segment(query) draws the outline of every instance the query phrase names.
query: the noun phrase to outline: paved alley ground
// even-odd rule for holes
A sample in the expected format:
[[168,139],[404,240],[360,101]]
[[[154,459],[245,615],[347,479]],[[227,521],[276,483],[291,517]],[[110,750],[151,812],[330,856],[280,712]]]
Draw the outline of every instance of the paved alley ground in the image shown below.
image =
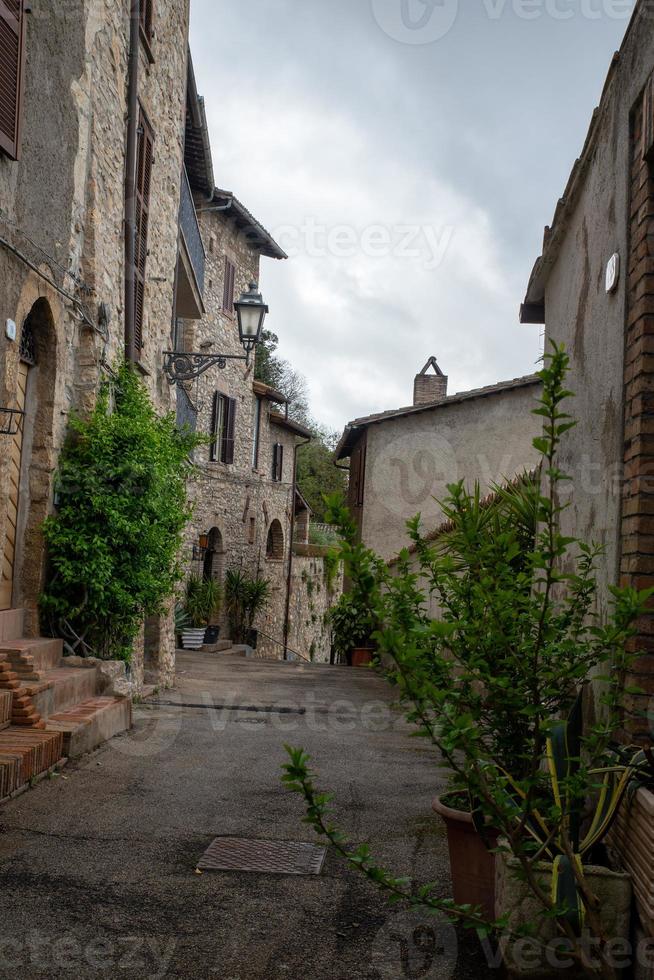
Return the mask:
[[135,709],[135,728],[0,810],[0,977],[216,977],[222,980],[373,980],[412,977],[422,980],[470,980],[494,975],[471,937],[426,921],[412,921],[330,853],[320,877],[283,877],[271,875],[196,871],[197,861],[216,836],[316,842],[314,832],[301,823],[302,803],[279,783],[285,742],[305,747],[312,755],[322,786],[335,792],[338,821],[355,842],[370,841],[379,861],[398,873],[441,882],[443,895],[449,894],[447,847],[440,821],[429,806],[442,781],[429,748],[414,738],[393,705],[393,691],[373,672],[180,653],[177,689]]

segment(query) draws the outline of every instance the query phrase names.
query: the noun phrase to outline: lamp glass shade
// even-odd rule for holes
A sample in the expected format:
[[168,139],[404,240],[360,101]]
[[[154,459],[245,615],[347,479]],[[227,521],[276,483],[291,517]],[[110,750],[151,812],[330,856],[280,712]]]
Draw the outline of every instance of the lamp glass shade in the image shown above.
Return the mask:
[[263,300],[256,283],[251,283],[248,291],[244,293],[234,305],[237,314],[239,335],[242,344],[249,348],[260,342],[265,317],[269,310]]
[[199,537],[199,547],[203,550],[207,550],[209,545],[209,537],[205,534],[201,534]]

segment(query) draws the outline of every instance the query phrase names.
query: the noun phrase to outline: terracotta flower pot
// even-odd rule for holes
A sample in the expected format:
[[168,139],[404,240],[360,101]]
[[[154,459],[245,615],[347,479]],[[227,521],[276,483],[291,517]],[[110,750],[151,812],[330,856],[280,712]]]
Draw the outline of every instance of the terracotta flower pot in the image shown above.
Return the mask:
[[[444,819],[447,831],[454,901],[458,904],[467,904],[481,907],[486,915],[493,921],[495,914],[495,856],[487,846],[476,830],[471,813],[453,808],[446,804],[447,796],[435,798],[431,807]],[[498,832],[488,829],[488,841],[491,848],[497,844]]]
[[362,667],[369,666],[373,661],[375,650],[368,648],[354,648],[351,655],[351,667]]

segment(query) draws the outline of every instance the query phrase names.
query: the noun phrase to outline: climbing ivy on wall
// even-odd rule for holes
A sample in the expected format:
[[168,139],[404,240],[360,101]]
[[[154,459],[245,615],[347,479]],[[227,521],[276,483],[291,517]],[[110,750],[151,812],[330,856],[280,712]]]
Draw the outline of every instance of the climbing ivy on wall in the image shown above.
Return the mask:
[[131,649],[145,617],[160,614],[183,574],[178,559],[184,527],[191,516],[186,494],[186,482],[191,472],[190,453],[202,439],[177,427],[173,414],[158,417],[144,385],[131,368],[122,365],[112,380],[104,385],[91,418],[72,417],[68,441],[62,451],[57,478],[59,511],[45,522],[43,530],[48,549],[49,581],[41,600],[42,623],[53,635],[63,637],[69,652],[79,655],[129,660]]

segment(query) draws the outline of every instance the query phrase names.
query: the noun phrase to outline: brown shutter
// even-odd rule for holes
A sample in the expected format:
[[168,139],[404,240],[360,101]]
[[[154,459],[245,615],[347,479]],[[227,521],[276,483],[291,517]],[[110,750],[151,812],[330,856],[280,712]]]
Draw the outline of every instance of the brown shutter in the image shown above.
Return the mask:
[[225,410],[226,416],[223,431],[223,442],[222,459],[225,464],[234,464],[235,448],[235,436],[236,400],[228,397],[225,401]]
[[141,26],[142,29],[148,42],[153,39],[154,11],[154,0],[141,0],[140,14]]
[[0,149],[15,161],[20,158],[20,138],[24,76],[26,23],[23,0],[0,0]]
[[150,200],[154,141],[153,132],[142,110],[140,116],[137,173],[137,226],[135,268],[136,284],[135,341],[137,356],[143,348],[143,332],[145,305],[145,291],[148,242]]
[[225,262],[224,293],[223,298],[223,310],[231,314],[233,313],[235,280],[235,265],[226,257]]
[[210,433],[211,439],[209,455],[210,461],[217,461],[217,451],[218,433],[217,429],[218,425],[218,413],[220,394],[215,391],[213,398]]

